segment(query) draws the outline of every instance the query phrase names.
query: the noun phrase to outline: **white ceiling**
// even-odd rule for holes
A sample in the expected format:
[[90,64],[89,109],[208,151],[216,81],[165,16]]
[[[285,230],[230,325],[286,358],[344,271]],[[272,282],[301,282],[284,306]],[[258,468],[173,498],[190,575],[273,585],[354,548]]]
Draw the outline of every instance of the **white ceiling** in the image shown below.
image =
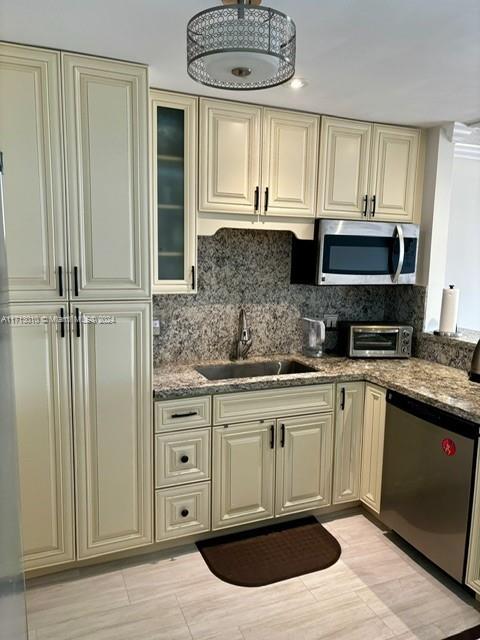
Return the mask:
[[206,89],[187,77],[185,65],[185,31],[187,21],[195,12],[217,4],[219,0],[0,0],[0,39],[46,46],[149,63],[151,85],[157,87],[383,122],[426,125],[447,121],[471,122],[480,120],[480,0],[263,0],[266,4],[287,12],[297,23],[297,74],[308,80],[308,86],[296,92],[286,86],[255,92],[230,92]]

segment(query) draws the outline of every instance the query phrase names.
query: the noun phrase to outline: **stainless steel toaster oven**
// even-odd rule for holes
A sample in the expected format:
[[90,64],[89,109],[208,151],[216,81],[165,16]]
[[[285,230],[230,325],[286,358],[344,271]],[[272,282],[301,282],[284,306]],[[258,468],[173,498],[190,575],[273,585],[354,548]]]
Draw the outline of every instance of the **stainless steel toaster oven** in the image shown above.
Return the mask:
[[389,323],[390,322],[375,323],[345,322],[340,325],[340,340],[341,350],[348,356],[354,358],[407,358],[412,356],[412,349],[413,327],[409,325]]

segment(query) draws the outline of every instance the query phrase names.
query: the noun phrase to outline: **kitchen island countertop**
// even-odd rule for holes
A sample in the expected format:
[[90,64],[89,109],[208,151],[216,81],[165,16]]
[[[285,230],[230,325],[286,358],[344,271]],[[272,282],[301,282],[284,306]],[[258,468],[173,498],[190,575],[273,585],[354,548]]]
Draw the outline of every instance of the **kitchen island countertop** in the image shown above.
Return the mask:
[[214,361],[183,364],[171,363],[155,368],[153,374],[153,387],[155,400],[161,400],[195,396],[317,384],[357,381],[364,380],[406,395],[474,422],[480,424],[480,384],[470,382],[465,371],[415,358],[402,360],[394,359],[350,359],[342,357],[327,356],[317,359],[310,358],[297,354],[250,357],[247,362],[294,359],[315,368],[314,372],[273,376],[268,376],[211,381],[196,371],[195,367],[210,364],[223,364],[227,361]]

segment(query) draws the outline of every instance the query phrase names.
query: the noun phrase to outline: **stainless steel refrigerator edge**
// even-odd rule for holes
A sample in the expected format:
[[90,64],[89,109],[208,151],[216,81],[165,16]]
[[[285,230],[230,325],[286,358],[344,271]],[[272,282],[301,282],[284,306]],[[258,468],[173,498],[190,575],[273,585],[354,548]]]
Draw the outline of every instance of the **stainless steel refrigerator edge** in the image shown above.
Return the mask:
[[15,416],[14,405],[13,371],[9,325],[1,321],[8,313],[7,276],[7,266],[6,262],[3,188],[3,159],[0,151],[0,371],[0,547],[0,640],[23,640],[27,638],[27,633],[24,578],[21,561],[20,519]]

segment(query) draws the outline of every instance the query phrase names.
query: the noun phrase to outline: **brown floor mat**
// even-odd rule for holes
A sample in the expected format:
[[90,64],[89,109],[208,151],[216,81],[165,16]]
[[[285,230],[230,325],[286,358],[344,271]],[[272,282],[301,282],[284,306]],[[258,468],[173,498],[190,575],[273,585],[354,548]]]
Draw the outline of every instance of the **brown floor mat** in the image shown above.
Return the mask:
[[338,541],[312,516],[307,518],[274,525],[252,531],[248,531],[197,542],[197,546],[212,573],[222,580],[235,585],[249,587],[258,587],[327,568],[337,561],[341,553],[341,548]]
[[478,640],[480,637],[480,624],[474,627],[449,637],[445,640]]

